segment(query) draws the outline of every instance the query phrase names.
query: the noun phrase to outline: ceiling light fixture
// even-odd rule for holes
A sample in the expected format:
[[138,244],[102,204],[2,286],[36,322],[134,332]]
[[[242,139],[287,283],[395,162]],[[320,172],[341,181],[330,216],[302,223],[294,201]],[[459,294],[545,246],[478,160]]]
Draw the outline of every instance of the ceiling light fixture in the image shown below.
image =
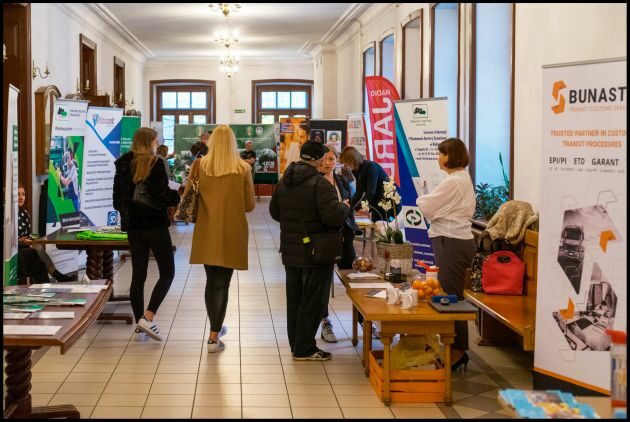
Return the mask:
[[237,3],[210,3],[209,6],[213,11],[221,11],[225,17],[229,17],[228,16],[230,12],[236,13],[240,10],[241,6],[241,4]]
[[226,74],[229,79],[234,73],[235,75],[238,71],[238,64],[241,59],[237,56],[231,56],[228,48],[227,56],[221,56],[220,61],[220,71]]
[[236,32],[232,32],[230,35],[230,31],[221,30],[215,33],[215,42],[223,44],[227,48],[234,45],[239,42]]

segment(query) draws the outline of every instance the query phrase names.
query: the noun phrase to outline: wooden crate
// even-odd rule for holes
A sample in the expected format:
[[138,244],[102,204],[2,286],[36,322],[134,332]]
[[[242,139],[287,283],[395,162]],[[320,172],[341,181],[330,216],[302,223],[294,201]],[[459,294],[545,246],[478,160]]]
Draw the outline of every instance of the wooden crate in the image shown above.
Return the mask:
[[[390,396],[393,403],[427,403],[444,402],[446,389],[445,378],[445,368],[433,370],[390,370]],[[370,381],[381,401],[383,397],[383,366],[377,361],[383,358],[383,351],[371,351],[369,358],[370,377]]]

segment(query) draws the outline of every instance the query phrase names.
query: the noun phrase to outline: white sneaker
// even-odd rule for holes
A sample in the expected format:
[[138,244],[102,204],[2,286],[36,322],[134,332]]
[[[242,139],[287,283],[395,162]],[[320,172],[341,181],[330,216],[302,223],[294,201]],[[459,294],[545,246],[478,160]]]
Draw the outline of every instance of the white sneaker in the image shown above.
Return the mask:
[[322,322],[321,333],[321,337],[325,342],[332,343],[337,343],[337,339],[333,331],[332,324],[329,322]]
[[134,340],[136,341],[143,342],[148,340],[148,337],[146,333],[142,331],[138,328],[136,328],[134,332]]
[[139,321],[137,325],[138,329],[144,332],[150,337],[159,341],[163,341],[161,336],[158,328],[155,322],[149,321],[143,316]]
[[209,339],[207,343],[207,347],[208,353],[216,353],[216,352],[224,350],[225,346],[223,342],[220,339],[216,342],[212,341],[214,340]]

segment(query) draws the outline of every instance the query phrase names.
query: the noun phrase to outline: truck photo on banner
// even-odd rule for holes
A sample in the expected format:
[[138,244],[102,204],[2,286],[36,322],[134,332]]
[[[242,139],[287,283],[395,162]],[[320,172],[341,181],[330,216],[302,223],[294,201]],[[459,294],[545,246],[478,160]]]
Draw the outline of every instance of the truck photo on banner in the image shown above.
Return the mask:
[[534,389],[572,385],[606,394],[610,392],[611,374],[611,340],[606,330],[627,330],[627,118],[626,59],[543,66],[540,238],[539,247],[534,375]]
[[17,285],[18,277],[18,201],[17,196],[18,182],[18,104],[19,90],[14,86],[9,84],[8,89],[6,149],[4,156],[5,162],[5,185],[4,194],[5,194],[3,211],[4,211],[3,229],[4,233],[3,252],[3,277],[4,285]]
[[114,161],[120,156],[121,142],[121,122],[124,110],[120,108],[89,107],[87,113],[85,143],[83,158],[81,190],[81,210],[87,220],[87,225],[95,226],[118,225],[117,211],[113,207],[113,189],[115,170]]
[[[81,212],[81,189],[86,121],[88,101],[64,99],[59,98],[55,102],[52,127],[48,187],[48,199],[49,203],[47,215],[46,234],[50,234],[63,228],[72,226],[76,227],[81,226],[83,218]],[[63,273],[78,271],[78,251],[59,250],[55,246],[47,245],[47,251],[58,270]]]
[[396,135],[398,151],[398,168],[400,180],[400,191],[402,198],[402,213],[404,217],[405,229],[405,238],[414,245],[414,259],[419,259],[428,264],[434,265],[434,256],[431,242],[428,235],[429,223],[416,205],[416,199],[421,195],[431,192],[447,174],[440,169],[437,158],[439,143],[447,138],[448,122],[448,104],[446,98],[427,98],[423,99],[396,101],[394,105],[395,112]]

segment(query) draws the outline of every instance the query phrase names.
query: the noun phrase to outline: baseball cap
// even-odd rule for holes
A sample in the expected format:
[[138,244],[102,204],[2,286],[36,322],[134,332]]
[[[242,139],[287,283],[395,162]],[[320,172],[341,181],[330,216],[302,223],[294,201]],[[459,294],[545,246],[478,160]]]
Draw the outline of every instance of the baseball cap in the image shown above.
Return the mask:
[[325,148],[323,144],[319,142],[309,140],[302,145],[300,152],[300,158],[306,161],[315,161],[320,159],[326,154]]

